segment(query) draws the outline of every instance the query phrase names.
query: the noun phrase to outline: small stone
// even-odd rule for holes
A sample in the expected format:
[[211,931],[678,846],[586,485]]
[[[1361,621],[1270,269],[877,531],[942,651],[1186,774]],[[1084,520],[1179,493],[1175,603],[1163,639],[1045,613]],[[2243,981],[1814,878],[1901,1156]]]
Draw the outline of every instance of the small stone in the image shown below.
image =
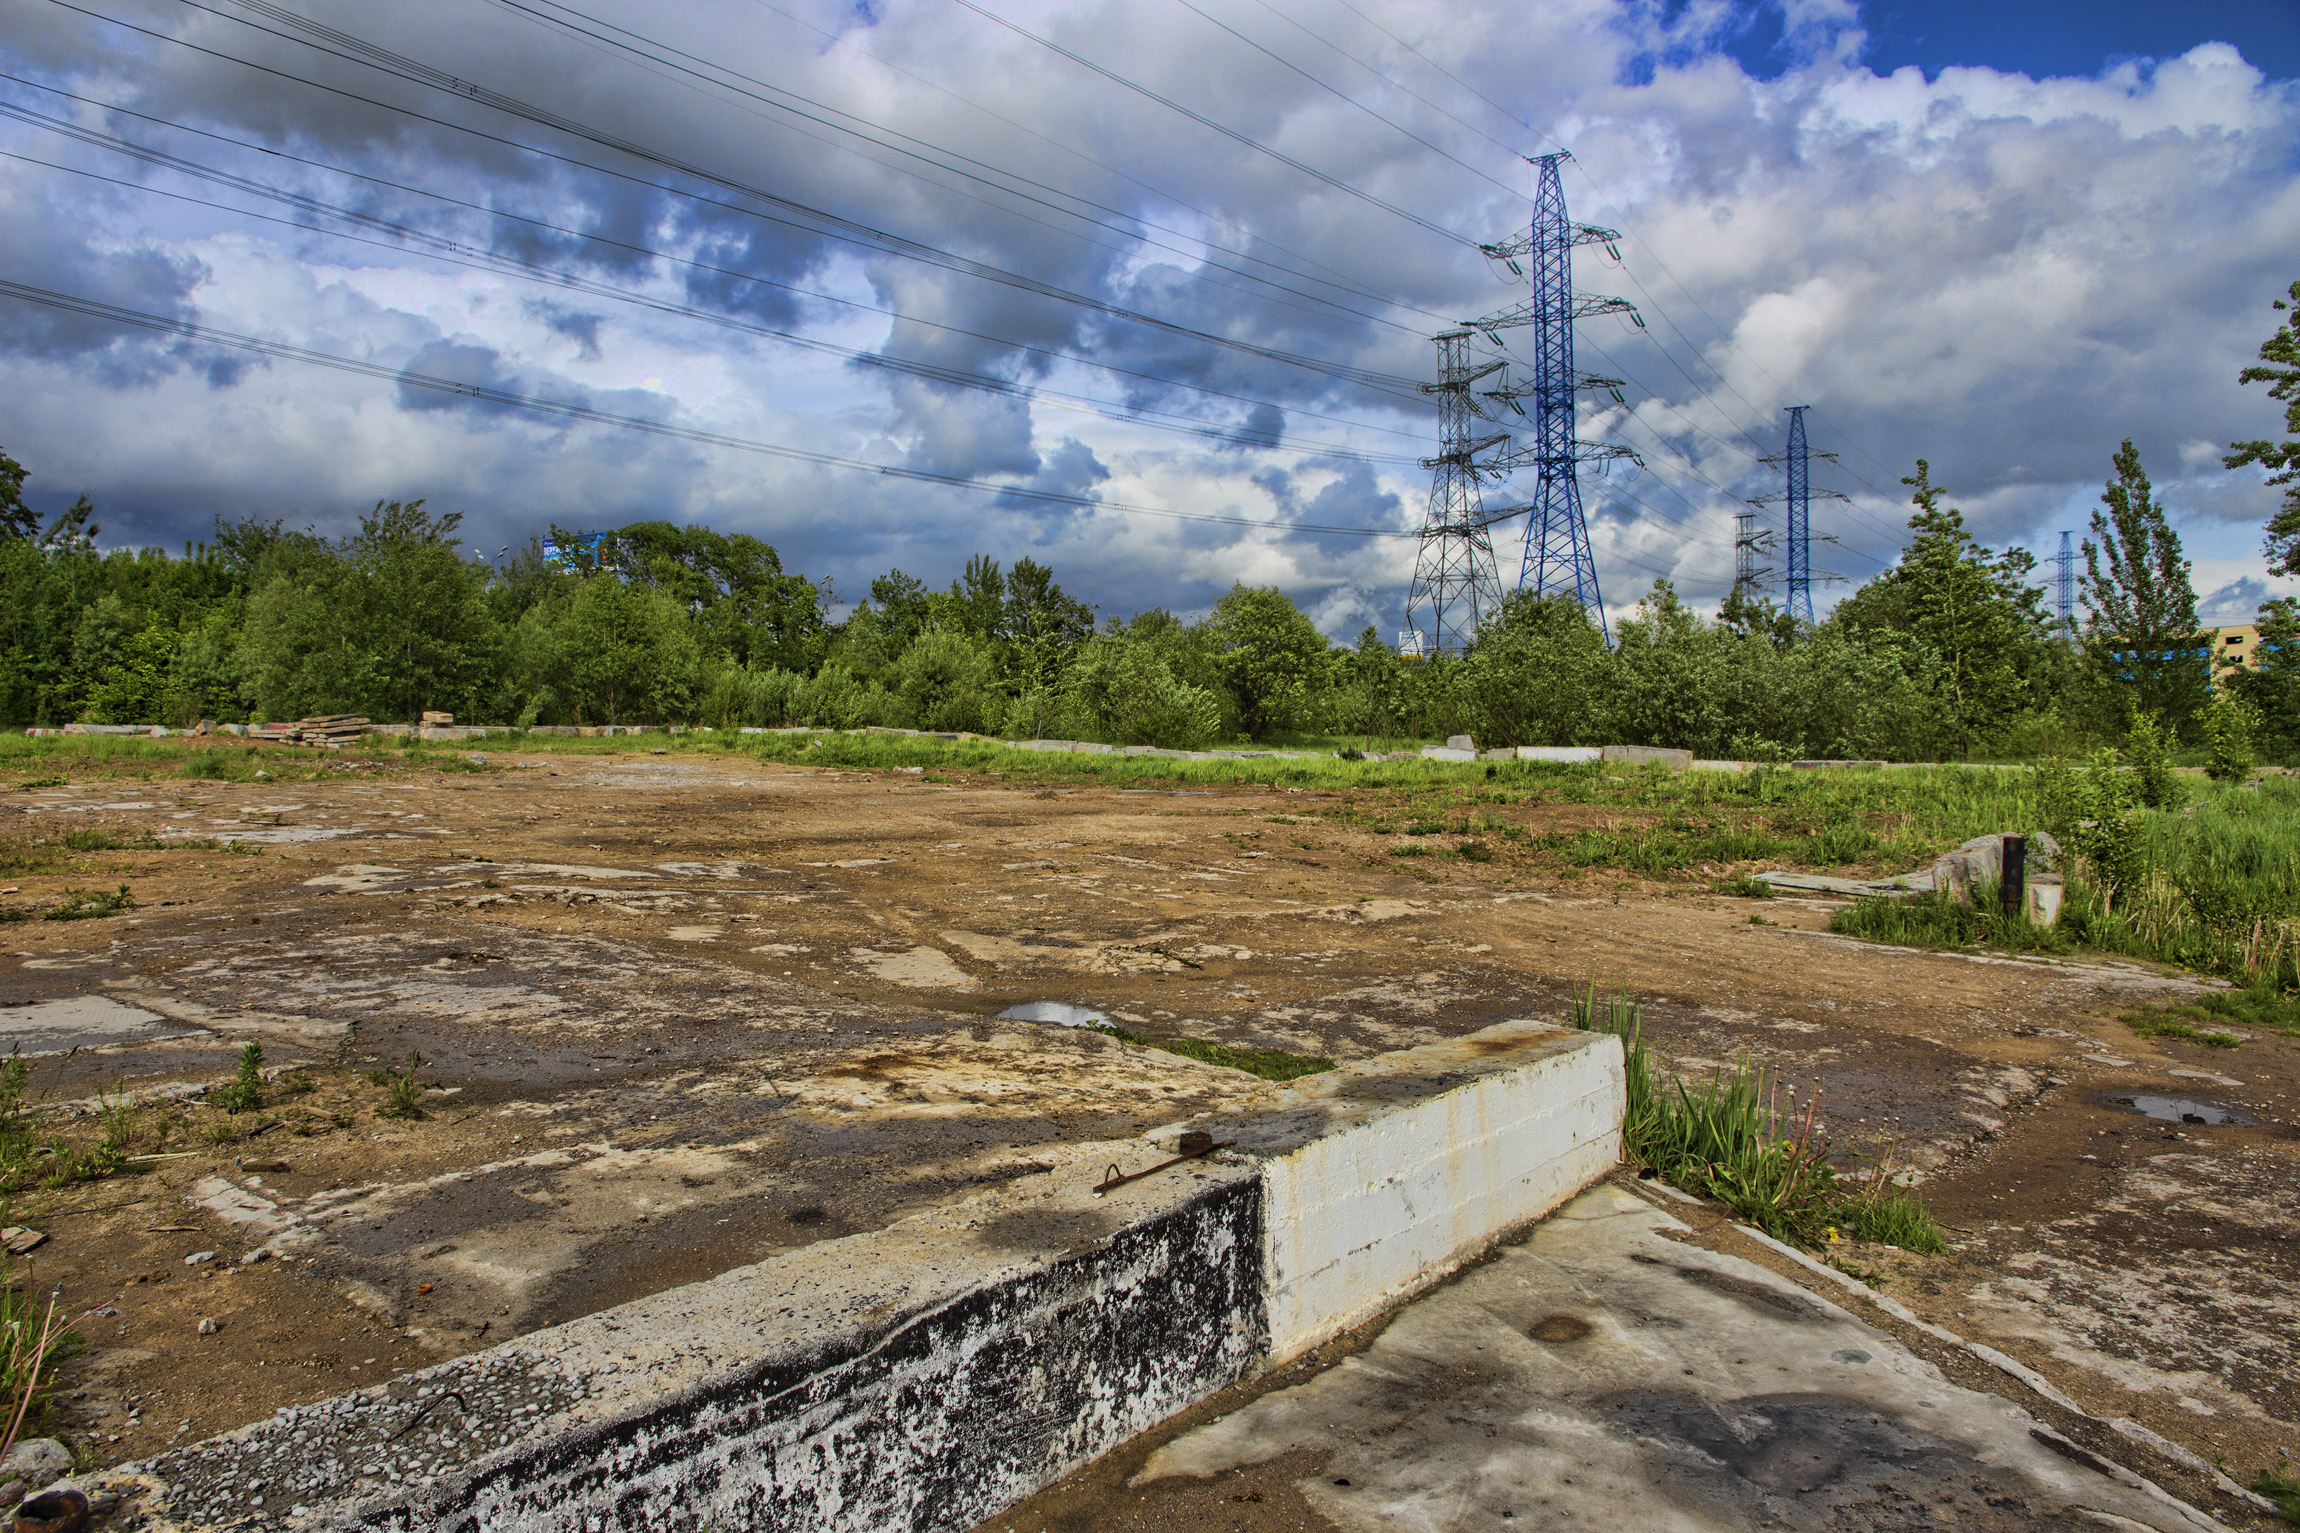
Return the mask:
[[244,1254],[238,1259],[238,1263],[243,1266],[252,1265],[269,1260],[272,1254],[268,1248],[258,1248]]
[[211,1317],[201,1317],[197,1325],[197,1333],[201,1335],[213,1335],[219,1333],[222,1327],[221,1322]]
[[12,1254],[24,1255],[45,1242],[48,1238],[44,1233],[22,1226],[11,1226],[0,1230],[0,1245]]
[[17,1442],[0,1462],[0,1476],[20,1478],[32,1489],[44,1488],[68,1474],[72,1467],[72,1454],[65,1445],[53,1438],[36,1438]]
[[184,1260],[186,1266],[197,1266],[215,1260],[217,1253],[212,1250],[190,1253]]

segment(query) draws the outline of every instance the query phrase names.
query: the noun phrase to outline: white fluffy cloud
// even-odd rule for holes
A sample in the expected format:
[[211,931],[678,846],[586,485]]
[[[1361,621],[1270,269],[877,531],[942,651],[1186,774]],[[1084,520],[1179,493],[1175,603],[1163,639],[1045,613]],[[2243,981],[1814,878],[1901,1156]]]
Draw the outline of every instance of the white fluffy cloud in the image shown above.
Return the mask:
[[[650,7],[591,0],[553,28],[504,7],[317,4],[303,11],[402,60],[381,71],[307,48],[275,15],[118,0],[122,27],[43,7],[11,42],[9,72],[86,99],[8,84],[0,100],[364,214],[360,225],[0,119],[0,200],[14,280],[370,361],[869,462],[1216,515],[1400,531],[1420,518],[1435,417],[1413,389],[1344,383],[1268,352],[1411,381],[1429,375],[1434,329],[1520,297],[1472,247],[1524,222],[1527,154],[1567,145],[1574,216],[1625,232],[1621,267],[1586,249],[1580,280],[1637,301],[1649,324],[1585,323],[1582,365],[1632,382],[1584,422],[1647,460],[1585,485],[1606,595],[1623,608],[1659,574],[1712,601],[1731,577],[1731,512],[1769,487],[1786,404],[1811,404],[1815,444],[1842,456],[1815,476],[1854,498],[1815,517],[1845,544],[1815,560],[1861,579],[1892,558],[1905,512],[1897,479],[1922,455],[1988,540],[2048,548],[2086,514],[2119,439],[2135,439],[2229,612],[2269,590],[2256,546],[2271,500],[2253,475],[2219,470],[2216,444],[2273,429],[2262,391],[2236,387],[2300,249],[2300,95],[2220,44],[2082,81],[1986,71],[1869,73],[1850,0],[1798,0],[1787,19],[1800,65],[1759,81],[1714,47],[1731,7],[1694,4],[1665,23],[1645,4],[1360,4],[1380,29],[1329,0],[1187,7],[1165,0],[989,8],[1338,182],[1310,176],[944,0]],[[1204,607],[1234,580],[1285,585],[1335,634],[1398,622],[1412,542],[1313,536],[1071,508],[619,432],[117,328],[0,298],[0,443],[30,466],[41,505],[93,493],[112,537],[173,543],[245,514],[337,527],[375,498],[419,496],[461,511],[487,551],[544,527],[666,516],[758,533],[850,594],[891,564],[946,581],[969,552],[1036,557],[1105,608]],[[581,134],[490,111],[473,87],[553,112]],[[901,372],[783,343],[775,329],[870,352]],[[986,375],[1009,393],[953,388],[934,369]]]

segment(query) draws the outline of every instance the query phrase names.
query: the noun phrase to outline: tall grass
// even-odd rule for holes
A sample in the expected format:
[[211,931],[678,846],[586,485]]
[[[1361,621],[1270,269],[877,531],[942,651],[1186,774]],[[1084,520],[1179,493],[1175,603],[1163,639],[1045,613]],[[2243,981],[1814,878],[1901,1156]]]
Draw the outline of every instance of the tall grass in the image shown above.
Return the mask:
[[1791,1087],[1745,1060],[1714,1072],[1706,1083],[1693,1085],[1660,1069],[1642,1035],[1640,1007],[1621,996],[1600,1002],[1594,984],[1572,1002],[1571,1023],[1578,1030],[1610,1033],[1624,1042],[1627,1095],[1622,1153],[1682,1189],[1719,1202],[1779,1239],[1818,1245],[1835,1226],[1850,1227],[1858,1236],[1930,1255],[1946,1248],[1946,1236],[1911,1190],[1895,1184],[1887,1156],[1881,1154],[1872,1174],[1857,1189],[1842,1185],[1817,1122],[1818,1098],[1809,1097],[1800,1116]]

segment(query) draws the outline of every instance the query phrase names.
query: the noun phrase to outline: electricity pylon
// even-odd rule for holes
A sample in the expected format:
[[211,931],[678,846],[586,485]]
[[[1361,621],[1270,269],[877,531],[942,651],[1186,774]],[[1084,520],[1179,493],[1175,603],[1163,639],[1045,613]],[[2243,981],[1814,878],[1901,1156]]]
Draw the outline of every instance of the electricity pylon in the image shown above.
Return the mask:
[[[1617,231],[1567,224],[1558,168],[1562,153],[1532,159],[1539,173],[1534,220],[1527,236],[1480,248],[1521,279],[1529,274],[1519,258],[1532,257],[1534,298],[1434,337],[1439,350],[1439,381],[1422,387],[1439,399],[1441,451],[1422,465],[1433,470],[1433,484],[1399,649],[1413,654],[1460,651],[1503,598],[1489,528],[1532,510],[1518,584],[1540,595],[1572,594],[1607,631],[1581,506],[1576,464],[1622,458],[1643,461],[1624,447],[1580,442],[1573,437],[1573,396],[1582,389],[1604,390],[1620,402],[1622,381],[1578,372],[1573,366],[1572,321],[1601,314],[1625,314],[1642,329],[1636,307],[1621,298],[1573,294],[1569,255],[1576,244],[1603,244],[1618,260]],[[1507,350],[1503,332],[1531,326],[1535,336],[1535,381],[1528,385],[1509,382],[1507,358],[1472,351],[1476,338]],[[1535,504],[1486,509],[1481,487],[1529,464],[1540,470]],[[1516,446],[1499,410],[1524,418],[1527,397],[1533,398],[1534,444]]]
[[2056,608],[2058,624],[2062,638],[2073,643],[2076,634],[2075,617],[2075,552],[2072,545],[2073,533],[2065,530],[2060,533],[2059,550],[2054,560],[2056,567]]
[[1537,171],[1534,213],[1527,236],[1484,250],[1532,282],[1533,298],[1476,326],[1489,335],[1503,323],[1531,325],[1534,333],[1533,444],[1521,457],[1536,468],[1538,477],[1517,585],[1540,596],[1568,595],[1582,604],[1610,639],[1579,486],[1578,465],[1635,455],[1622,447],[1584,442],[1575,435],[1576,395],[1584,389],[1602,389],[1620,402],[1621,381],[1579,373],[1574,362],[1574,321],[1598,314],[1626,313],[1642,328],[1643,320],[1626,300],[1575,294],[1572,279],[1572,251],[1580,245],[1599,244],[1618,262],[1618,231],[1570,222],[1559,171],[1566,152],[1529,158]]
[[1735,566],[1734,589],[1747,601],[1759,601],[1774,572],[1769,564],[1761,564],[1759,559],[1770,555],[1774,547],[1774,535],[1771,529],[1757,527],[1758,512],[1736,513]]
[[1480,424],[1492,418],[1473,390],[1477,383],[1505,370],[1505,359],[1478,359],[1469,348],[1473,332],[1463,328],[1438,335],[1439,381],[1422,387],[1437,396],[1440,419],[1440,453],[1422,464],[1433,470],[1433,482],[1407,606],[1407,628],[1399,637],[1402,654],[1459,653],[1474,635],[1481,620],[1501,603],[1502,592],[1480,485],[1483,472],[1476,455],[1508,441],[1507,431],[1480,434]]
[[[1841,500],[1848,498],[1832,490],[1813,491],[1810,486],[1809,459],[1816,456],[1834,463],[1835,453],[1813,453],[1808,449],[1804,418],[1808,406],[1787,407],[1791,418],[1786,452],[1760,460],[1769,465],[1786,467],[1785,492],[1754,499],[1748,503],[1760,506],[1777,501],[1786,501],[1787,572],[1785,582],[1785,610],[1793,617],[1809,624],[1816,620],[1811,593],[1813,580],[1832,581],[1843,577],[1812,571],[1810,556],[1810,502],[1813,497]],[[1835,538],[1824,535],[1819,541],[1835,542]]]

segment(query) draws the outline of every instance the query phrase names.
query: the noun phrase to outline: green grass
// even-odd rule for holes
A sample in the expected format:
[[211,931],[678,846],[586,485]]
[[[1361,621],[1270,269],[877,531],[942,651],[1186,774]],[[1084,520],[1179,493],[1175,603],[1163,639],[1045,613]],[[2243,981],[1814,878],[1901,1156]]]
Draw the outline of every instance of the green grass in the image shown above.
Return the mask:
[[1758,899],[1771,899],[1777,897],[1777,891],[1771,883],[1762,879],[1747,876],[1714,881],[1711,886],[1712,892],[1735,897]]
[[1873,942],[1967,951],[1983,945],[2008,951],[2066,953],[2073,945],[2057,928],[2038,927],[2022,916],[2006,917],[2001,910],[1994,885],[1976,888],[1973,904],[1968,905],[1947,894],[1929,891],[1910,895],[1864,897],[1831,913],[1829,931]]
[[2120,1017],[2139,1037],[2164,1037],[2220,1048],[2239,1048],[2245,1040],[2224,1028],[2252,1032],[2267,1031],[2300,1038],[2300,995],[2279,990],[2272,982],[2262,982],[2248,989],[2217,992],[2177,1004],[2144,1008]]
[[379,1071],[371,1073],[370,1079],[384,1087],[385,1099],[376,1109],[377,1116],[407,1120],[419,1120],[429,1117],[421,1105],[423,1086],[417,1081],[416,1073],[423,1063],[419,1052],[411,1050],[405,1070],[398,1072]]
[[136,907],[128,885],[122,884],[112,893],[66,890],[63,900],[44,913],[42,919],[56,921],[105,918]]
[[2294,1477],[2289,1460],[2280,1462],[2275,1468],[2261,1470],[2249,1488],[2275,1504],[2279,1515],[2288,1523],[2300,1524],[2300,1477]]
[[1153,1048],[1212,1065],[1238,1070],[1269,1080],[1281,1082],[1332,1070],[1335,1064],[1330,1058],[1298,1055],[1282,1050],[1239,1047],[1196,1038],[1143,1035],[1116,1023],[1089,1024],[1089,1029],[1131,1044]]
[[1570,1021],[1579,1030],[1611,1033],[1625,1048],[1627,1096],[1623,1127],[1623,1155],[1687,1191],[1718,1202],[1779,1239],[1817,1246],[1834,1226],[1850,1227],[1865,1238],[1928,1255],[1946,1249],[1946,1236],[1913,1191],[1896,1183],[1885,1154],[1861,1186],[1848,1190],[1830,1161],[1830,1146],[1816,1128],[1817,1102],[1809,1097],[1800,1119],[1793,1090],[1745,1060],[1697,1085],[1662,1071],[1642,1035],[1640,1008],[1622,996],[1600,1002],[1593,984],[1573,1005]]
[[212,1104],[233,1115],[260,1110],[264,1104],[265,1094],[261,1071],[264,1055],[259,1043],[251,1041],[243,1045],[234,1080],[212,1093],[210,1099]]

